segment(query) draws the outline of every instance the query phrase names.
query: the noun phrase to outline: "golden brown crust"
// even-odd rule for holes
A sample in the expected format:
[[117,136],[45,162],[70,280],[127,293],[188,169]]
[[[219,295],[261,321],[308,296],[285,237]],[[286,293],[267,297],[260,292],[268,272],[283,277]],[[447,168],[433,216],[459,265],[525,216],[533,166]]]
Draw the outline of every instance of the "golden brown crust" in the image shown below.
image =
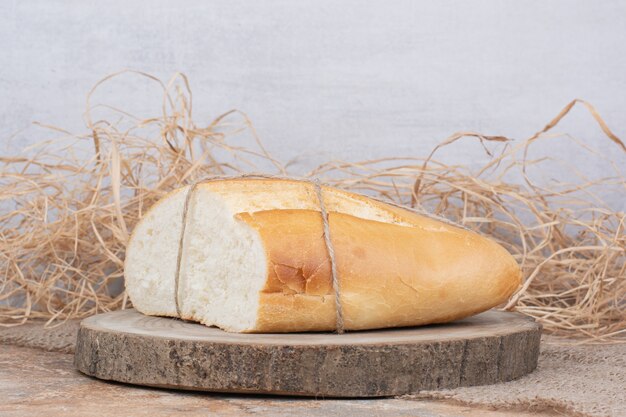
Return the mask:
[[[346,330],[407,326],[450,321],[484,311],[505,301],[520,284],[520,273],[516,262],[506,250],[490,240],[475,233],[456,228],[441,227],[428,229],[377,222],[339,213],[329,213],[329,224],[341,288],[341,296]],[[323,237],[321,213],[310,210],[270,210],[260,212],[239,214],[238,218],[257,230],[264,244],[268,261],[267,282],[261,294],[256,332],[274,332],[300,330],[333,330],[335,326],[335,308],[329,260]]]

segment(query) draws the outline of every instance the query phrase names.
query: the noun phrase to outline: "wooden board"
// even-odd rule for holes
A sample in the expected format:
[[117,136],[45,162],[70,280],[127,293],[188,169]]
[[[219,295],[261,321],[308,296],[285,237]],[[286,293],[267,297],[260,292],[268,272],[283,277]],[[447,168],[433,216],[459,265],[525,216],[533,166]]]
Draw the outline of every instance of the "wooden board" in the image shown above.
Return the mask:
[[327,333],[255,334],[235,334],[175,319],[146,316],[134,310],[124,310],[91,317],[83,321],[78,334],[74,365],[83,373],[102,379],[149,386],[221,392],[280,394],[325,397],[371,397],[410,394],[418,391],[497,383],[518,378],[534,370],[538,360],[541,326],[528,317],[515,313],[492,311],[452,323],[422,327],[353,332],[340,335]]

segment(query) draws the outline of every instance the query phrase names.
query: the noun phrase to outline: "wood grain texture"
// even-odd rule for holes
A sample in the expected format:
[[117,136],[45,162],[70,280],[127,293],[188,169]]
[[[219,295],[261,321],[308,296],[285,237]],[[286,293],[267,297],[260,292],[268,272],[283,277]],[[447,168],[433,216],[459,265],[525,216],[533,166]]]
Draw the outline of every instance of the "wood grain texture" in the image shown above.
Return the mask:
[[491,311],[449,324],[420,327],[346,333],[342,335],[326,333],[264,334],[235,334],[175,319],[145,316],[133,310],[124,310],[90,317],[81,323],[76,345],[75,366],[83,373],[103,379],[143,385],[193,390],[297,395],[324,397],[371,397],[410,394],[418,391],[497,383],[514,379],[533,371],[537,365],[541,327],[530,318],[515,313]]

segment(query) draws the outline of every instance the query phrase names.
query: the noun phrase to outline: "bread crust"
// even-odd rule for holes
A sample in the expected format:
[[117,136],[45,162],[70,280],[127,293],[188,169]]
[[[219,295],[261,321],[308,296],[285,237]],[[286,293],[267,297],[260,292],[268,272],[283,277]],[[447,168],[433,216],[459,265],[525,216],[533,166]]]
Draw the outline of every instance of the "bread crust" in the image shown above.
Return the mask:
[[[516,262],[508,252],[492,241],[475,233],[460,229],[423,230],[415,227],[384,223],[333,212],[329,214],[330,233],[337,266],[345,329],[354,330],[418,325],[451,321],[487,310],[505,301],[520,284],[520,272]],[[336,315],[329,256],[324,242],[322,220],[319,212],[307,210],[271,210],[252,213],[241,213],[236,216],[258,231],[263,241],[267,259],[267,282],[261,294],[257,325],[252,331],[275,332],[332,330],[336,328]]]

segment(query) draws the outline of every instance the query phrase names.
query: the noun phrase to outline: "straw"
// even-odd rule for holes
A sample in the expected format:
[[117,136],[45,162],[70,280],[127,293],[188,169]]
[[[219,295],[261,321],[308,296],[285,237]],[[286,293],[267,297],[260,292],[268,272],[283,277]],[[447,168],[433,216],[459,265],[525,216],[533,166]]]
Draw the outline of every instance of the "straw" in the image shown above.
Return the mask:
[[[123,290],[124,249],[134,225],[154,202],[173,189],[213,175],[233,175],[259,171],[280,175],[296,175],[267,151],[245,113],[229,111],[207,123],[198,124],[193,120],[191,87],[184,74],[176,74],[167,84],[146,73],[124,71],[105,77],[88,93],[86,116],[87,132],[76,134],[51,126],[39,125],[55,137],[25,150],[21,156],[0,156],[0,267],[4,273],[0,288],[0,326],[18,325],[32,319],[47,319],[52,326],[66,320],[132,306]],[[581,338],[585,342],[610,342],[626,340],[626,214],[602,200],[610,194],[626,196],[626,182],[619,163],[626,148],[590,103],[575,99],[542,129],[524,141],[467,131],[453,134],[430,152],[408,157],[360,161],[328,161],[304,175],[328,184],[430,212],[494,238],[515,256],[523,270],[524,284],[503,308],[522,312],[537,318],[549,333]],[[114,84],[121,77],[134,77],[151,82],[164,95],[158,114],[140,117],[111,104],[95,104],[102,85]],[[612,149],[607,156],[572,136],[551,133],[578,103],[588,111]],[[538,149],[535,144],[547,140],[559,140],[591,160],[602,161],[608,175],[594,179],[580,167],[570,167],[557,155],[530,157]],[[444,148],[457,146],[459,141],[475,140],[485,148],[488,161],[476,169],[435,159]],[[535,181],[562,165],[568,168],[568,180]]]

